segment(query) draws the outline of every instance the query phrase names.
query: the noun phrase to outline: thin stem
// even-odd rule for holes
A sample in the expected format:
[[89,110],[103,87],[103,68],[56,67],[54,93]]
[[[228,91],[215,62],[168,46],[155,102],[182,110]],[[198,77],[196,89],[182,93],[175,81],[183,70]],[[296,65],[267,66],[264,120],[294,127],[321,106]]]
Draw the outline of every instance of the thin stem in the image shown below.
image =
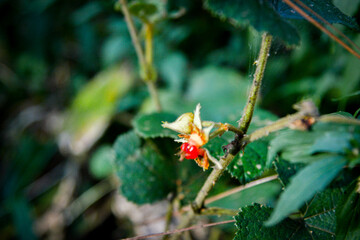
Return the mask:
[[145,55],[146,63],[150,66],[152,65],[153,57],[153,42],[152,44],[153,36],[153,27],[151,23],[146,23],[145,26]]
[[330,115],[324,115],[320,117],[319,117],[318,121],[325,122],[330,122],[343,124],[347,124],[360,125],[360,120],[352,118],[345,117],[340,115],[328,114]]
[[[237,134],[233,142],[226,147],[226,153],[224,157],[220,159],[220,164],[223,168],[217,168],[213,170],[198,193],[195,199],[192,204],[192,210],[187,214],[185,219],[181,223],[180,227],[184,227],[191,222],[195,215],[199,213],[203,207],[205,199],[217,181],[234,158],[236,154],[240,151],[243,146],[241,143],[241,140],[246,132],[250,124],[261,83],[264,74],[265,68],[271,45],[272,36],[267,33],[264,33],[263,36],[259,57],[257,61],[257,67],[255,72],[252,86],[250,92],[247,105],[246,105],[241,119],[239,125],[239,130],[241,134]],[[177,239],[179,235],[175,234],[172,239]]]
[[122,7],[122,9],[125,19],[134,47],[137,55],[137,57],[140,63],[140,65],[142,69],[145,67],[146,63],[143,50],[139,39],[137,33],[136,29],[128,9],[126,0],[119,0]]
[[161,106],[157,90],[155,84],[157,77],[156,71],[153,66],[153,27],[151,23],[145,23],[145,55],[143,49],[134,24],[129,11],[126,0],[119,0],[121,4],[127,26],[139,61],[140,69],[140,75],[144,82],[146,83],[150,93],[150,95],[154,103],[156,109],[159,113],[161,110]]
[[223,173],[227,167],[234,158],[235,156],[231,154],[228,154],[225,158],[221,158],[220,161],[220,165],[223,167],[220,169],[214,169],[211,173],[198,193],[192,205],[194,212],[199,212],[199,211],[203,206],[204,201],[207,196],[212,188],[213,188],[216,182],[220,177]]
[[203,215],[214,215],[218,216],[222,215],[235,216],[238,212],[238,210],[230,209],[221,208],[217,207],[213,207],[209,208],[205,208],[201,210],[200,214]]
[[[174,206],[174,202],[178,199],[174,198],[171,202],[170,200],[169,203],[167,211],[165,218],[165,232],[169,231],[170,227],[173,214]],[[166,234],[163,238],[163,240],[169,239],[168,238],[168,237]]]
[[234,220],[229,220],[225,221],[206,224],[192,226],[190,227],[179,229],[174,230],[166,232],[154,234],[147,235],[122,239],[125,240],[131,240],[146,239],[152,237],[156,237],[166,235],[179,233],[192,230],[195,229],[208,227],[225,224],[229,223],[233,223],[236,221]]
[[220,123],[216,123],[215,126],[219,128],[215,130],[215,131],[210,134],[209,138],[211,139],[215,138],[215,137],[220,135],[220,136],[224,133],[228,131],[230,131],[240,135],[243,135],[243,132],[241,130],[234,126],[230,124],[226,123],[224,124]]
[[272,40],[272,36],[268,33],[264,33],[262,37],[262,42],[260,51],[259,56],[256,62],[257,66],[254,76],[253,82],[248,99],[248,101],[243,112],[242,118],[239,123],[239,129],[245,133],[246,133],[250,124],[258,95],[261,84],[263,77],[270,49]]
[[151,81],[152,82],[147,82],[147,84],[150,94],[155,106],[156,110],[156,111],[160,112],[162,109],[160,102],[159,95],[158,97],[158,92],[156,88],[155,83]]
[[307,20],[319,29],[325,33],[334,40],[338,43],[349,52],[355,56],[360,59],[360,55],[356,52],[350,47],[340,39],[324,27],[313,18],[306,13],[306,12],[301,9],[295,4],[289,0],[283,0],[283,1],[297,12],[300,14]]
[[320,15],[314,11],[309,7],[305,4],[299,0],[294,0],[297,4],[301,6],[315,16],[315,17],[319,19],[324,23],[330,28],[337,33],[346,40],[347,40],[349,44],[356,48],[358,50],[360,50],[360,47],[354,43],[354,42],[338,29],[335,27],[324,18]]
[[270,133],[289,127],[294,121],[302,119],[304,117],[303,113],[298,112],[298,113],[293,114],[280,119],[273,123],[269,125],[262,128],[258,129],[250,134],[244,138],[244,142],[245,142],[249,143],[261,138],[268,136]]
[[221,193],[210,198],[206,199],[205,204],[208,204],[213,202],[224,198],[239,192],[262,184],[273,181],[277,179],[278,179],[278,175],[274,175],[270,176],[253,181],[246,184],[229,190]]
[[[237,193],[250,188],[260,185],[264,183],[270,182],[275,180],[278,179],[278,175],[273,175],[271,176],[266,177],[256,180],[255,180],[244,185],[233,188],[206,199],[205,201],[205,205],[206,205],[219,200]],[[188,211],[191,209],[189,205],[182,207],[181,211]]]

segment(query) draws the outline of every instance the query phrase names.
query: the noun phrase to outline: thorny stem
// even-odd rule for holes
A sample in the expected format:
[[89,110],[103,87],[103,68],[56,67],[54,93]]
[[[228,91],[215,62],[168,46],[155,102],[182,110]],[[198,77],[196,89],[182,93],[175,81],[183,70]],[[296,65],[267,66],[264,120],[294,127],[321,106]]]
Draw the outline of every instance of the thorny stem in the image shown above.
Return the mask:
[[246,133],[250,124],[253,114],[256,102],[261,84],[263,78],[266,65],[269,54],[270,49],[272,40],[272,36],[268,33],[264,33],[262,37],[262,42],[260,51],[259,56],[256,62],[257,66],[255,72],[252,86],[248,97],[248,101],[243,112],[242,118],[239,122],[239,129]]
[[122,9],[129,32],[139,61],[140,69],[140,74],[142,79],[146,83],[150,93],[150,95],[154,103],[156,109],[159,113],[161,110],[161,106],[157,90],[155,85],[156,79],[156,72],[153,66],[153,25],[150,23],[145,23],[145,55],[142,47],[134,24],[129,11],[126,0],[119,0],[122,7]]
[[226,123],[224,124],[220,123],[216,123],[215,126],[219,127],[218,128],[210,134],[209,138],[211,139],[215,138],[215,137],[220,135],[220,136],[227,131],[230,131],[235,133],[239,135],[243,135],[243,132],[241,130],[234,126],[230,124]]
[[[234,158],[235,156],[240,150],[242,146],[240,143],[250,124],[252,117],[256,101],[261,84],[262,79],[264,75],[265,68],[269,54],[270,49],[272,40],[272,36],[268,33],[264,33],[262,39],[261,47],[254,76],[253,83],[250,92],[249,96],[248,101],[243,112],[243,115],[239,123],[239,128],[242,134],[237,134],[232,144],[229,145],[226,149],[226,153],[224,157],[220,159],[220,163],[223,168],[217,168],[213,170],[198,193],[192,205],[192,211],[189,212],[182,221],[179,226],[180,228],[188,226],[191,222],[195,215],[199,213],[203,207],[205,199],[210,191],[214,186],[216,182],[221,176],[227,167]],[[174,234],[171,239],[177,239],[179,236],[179,234]]]

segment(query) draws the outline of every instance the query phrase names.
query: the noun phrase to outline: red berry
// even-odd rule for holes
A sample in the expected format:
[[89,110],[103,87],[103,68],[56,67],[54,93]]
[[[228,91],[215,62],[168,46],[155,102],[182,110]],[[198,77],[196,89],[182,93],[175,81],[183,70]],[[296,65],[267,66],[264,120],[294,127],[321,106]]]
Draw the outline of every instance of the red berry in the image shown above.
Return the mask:
[[185,154],[185,158],[188,159],[196,159],[198,156],[198,151],[199,151],[197,147],[193,145],[188,145],[185,152],[186,152]]
[[189,143],[183,143],[181,146],[181,150],[182,152],[186,152],[187,147],[188,149]]

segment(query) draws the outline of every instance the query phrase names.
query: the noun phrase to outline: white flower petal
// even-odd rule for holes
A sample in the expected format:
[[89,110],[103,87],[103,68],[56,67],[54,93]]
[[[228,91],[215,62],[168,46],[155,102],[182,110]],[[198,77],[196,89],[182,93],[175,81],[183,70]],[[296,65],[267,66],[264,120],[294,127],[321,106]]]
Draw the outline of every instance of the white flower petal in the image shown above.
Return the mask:
[[194,117],[193,121],[195,126],[200,130],[202,130],[202,126],[201,122],[200,113],[201,106],[200,103],[198,103],[194,112]]
[[204,149],[206,152],[209,160],[214,163],[217,169],[221,169],[223,168],[218,160],[210,154],[210,153],[205,147]]
[[209,141],[209,137],[210,133],[213,128],[215,124],[212,124],[212,125],[203,129],[203,134],[205,135],[206,139],[206,141]]

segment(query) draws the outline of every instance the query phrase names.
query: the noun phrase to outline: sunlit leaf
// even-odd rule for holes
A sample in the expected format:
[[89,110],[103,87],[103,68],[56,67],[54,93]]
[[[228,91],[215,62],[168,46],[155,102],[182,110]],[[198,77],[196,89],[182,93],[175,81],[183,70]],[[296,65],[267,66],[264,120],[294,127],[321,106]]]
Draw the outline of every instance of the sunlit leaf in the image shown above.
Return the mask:
[[122,97],[130,88],[133,82],[133,77],[127,67],[124,64],[122,67],[118,66],[115,66],[102,72],[95,76],[93,80],[88,83],[77,95],[73,101],[66,115],[64,126],[59,138],[59,144],[64,151],[77,155],[84,153],[94,144],[103,133],[109,124],[112,117],[115,112],[118,99]]

